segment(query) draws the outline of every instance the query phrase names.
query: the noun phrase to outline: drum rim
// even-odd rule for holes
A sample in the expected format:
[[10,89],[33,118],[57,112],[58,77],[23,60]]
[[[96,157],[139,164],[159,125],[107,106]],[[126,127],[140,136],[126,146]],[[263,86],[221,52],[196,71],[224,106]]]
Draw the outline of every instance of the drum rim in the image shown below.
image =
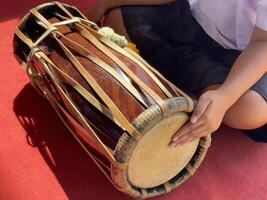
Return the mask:
[[[112,165],[111,175],[115,183],[119,190],[123,191],[136,198],[149,198],[164,194],[169,192],[179,186],[191,176],[193,175],[202,162],[206,154],[211,142],[211,137],[209,135],[200,139],[199,143],[197,147],[196,151],[188,164],[174,177],[168,181],[158,186],[151,188],[139,188],[132,185],[130,183],[127,179],[127,168],[132,154],[138,142],[132,137],[128,133],[124,133],[121,137],[118,143],[114,152],[114,156],[119,165]],[[178,100],[183,103],[187,101],[180,101],[182,97],[176,97],[174,98],[165,100],[163,104],[164,104],[168,110],[163,112],[159,105],[154,105],[149,108],[139,115],[132,123],[135,128],[141,132],[142,137],[154,126],[162,119],[167,117],[173,114],[177,113],[177,108],[169,105],[176,105]],[[170,185],[167,189],[164,184]]]

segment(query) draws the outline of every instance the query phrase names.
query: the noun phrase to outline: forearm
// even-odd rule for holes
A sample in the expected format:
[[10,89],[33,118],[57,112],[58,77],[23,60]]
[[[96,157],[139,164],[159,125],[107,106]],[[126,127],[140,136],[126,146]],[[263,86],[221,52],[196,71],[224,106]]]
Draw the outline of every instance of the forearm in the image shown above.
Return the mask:
[[223,94],[227,96],[229,106],[233,105],[237,100],[267,72],[267,41],[257,41],[250,44],[241,54],[233,66],[226,80],[219,89]]

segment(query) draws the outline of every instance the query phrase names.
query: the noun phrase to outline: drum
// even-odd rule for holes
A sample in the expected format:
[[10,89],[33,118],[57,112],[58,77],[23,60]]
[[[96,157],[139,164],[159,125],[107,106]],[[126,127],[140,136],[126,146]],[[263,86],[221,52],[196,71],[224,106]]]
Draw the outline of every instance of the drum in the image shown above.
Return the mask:
[[16,30],[14,37],[14,53],[17,59],[25,69],[33,85],[39,93],[49,101],[57,113],[73,135],[96,164],[117,189],[136,198],[148,198],[167,193],[177,187],[192,175],[201,163],[210,145],[210,136],[201,138],[177,148],[170,148],[169,144],[174,134],[187,122],[195,104],[193,100],[167,80],[136,53],[129,48],[125,39],[116,42],[118,35],[104,34],[97,25],[87,20],[85,16],[74,7],[54,2],[41,5],[31,10],[21,21]]

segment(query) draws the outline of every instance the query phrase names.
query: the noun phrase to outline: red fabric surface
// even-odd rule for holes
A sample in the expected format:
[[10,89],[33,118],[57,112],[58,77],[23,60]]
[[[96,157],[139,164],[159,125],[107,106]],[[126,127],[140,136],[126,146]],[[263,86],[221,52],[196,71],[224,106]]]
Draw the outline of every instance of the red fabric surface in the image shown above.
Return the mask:
[[[61,122],[49,104],[37,94],[31,86],[25,73],[13,57],[12,50],[12,39],[15,26],[19,23],[19,18],[31,8],[42,2],[25,0],[20,1],[10,0],[1,0],[0,7],[0,107],[0,200],[63,200],[67,199],[74,200],[96,200],[117,199],[126,200],[130,198],[115,190],[77,143]],[[267,145],[255,143],[238,131],[223,127],[213,136],[213,143],[204,162],[193,177],[180,187],[169,194],[155,199],[162,200],[187,200],[191,199],[200,200],[262,200],[267,199]],[[73,1],[66,2],[76,6],[83,11],[90,5],[90,1]]]

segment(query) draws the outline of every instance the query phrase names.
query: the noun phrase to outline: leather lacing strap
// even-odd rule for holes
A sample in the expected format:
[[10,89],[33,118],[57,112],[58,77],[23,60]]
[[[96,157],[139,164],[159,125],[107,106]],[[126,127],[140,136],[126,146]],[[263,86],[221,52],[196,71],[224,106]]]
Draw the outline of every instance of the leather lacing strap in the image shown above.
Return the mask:
[[[33,41],[20,31],[19,28],[16,28],[15,33],[17,37],[18,37],[31,49],[31,48],[33,45],[34,44]],[[27,63],[23,62],[23,67],[25,70],[29,78],[31,79],[35,76],[37,75],[33,72],[32,67],[31,69],[28,61],[30,60],[28,55],[27,59]],[[40,49],[35,48],[34,53],[37,53]],[[29,55],[35,55],[33,54],[32,53],[33,50],[30,51]]]
[[[44,52],[38,51],[34,56],[38,57],[44,68],[46,72],[50,77],[54,84],[57,88],[59,91],[60,96],[61,94],[62,99],[66,105],[70,108],[72,113],[74,114],[81,125],[86,129],[90,136],[96,143],[97,145],[112,163],[116,162],[113,156],[113,152],[106,147],[102,142],[94,131],[80,112],[72,102],[71,100],[62,88],[62,84],[57,82],[57,81],[46,63],[45,60],[46,59],[42,60],[42,56],[44,57],[46,56],[42,53]],[[18,29],[17,28],[16,33],[16,34],[21,40],[25,41],[25,44],[29,45],[30,48],[33,43],[26,35],[25,35]],[[33,76],[29,76],[34,83]],[[50,100],[51,96],[52,95],[46,97]],[[45,86],[41,88],[45,89]],[[47,89],[46,92],[47,94]]]
[[32,58],[37,51],[40,51],[40,48],[38,48],[39,44],[48,36],[52,34],[51,33],[55,34],[57,30],[56,26],[60,26],[74,23],[80,21],[77,19],[71,19],[56,23],[52,24],[54,25],[48,25],[51,23],[46,23],[47,22],[42,20],[46,19],[34,8],[33,9],[29,11],[38,18],[41,19],[42,23],[45,23],[47,30],[42,34],[40,38],[38,38],[38,40],[29,46],[31,50],[29,54],[27,60],[28,58],[27,62],[31,61]]
[[[58,71],[64,78],[68,80],[70,85],[81,95],[97,109],[113,121],[119,126],[123,129],[117,120],[113,118],[112,114],[110,112],[106,107],[106,106],[102,104],[82,86],[72,78],[66,73],[63,71],[50,60],[52,59],[48,58],[39,48],[39,50],[34,53],[36,53],[38,52],[38,57],[40,57],[44,59],[48,64]],[[31,45],[32,47],[33,42],[27,37],[17,28],[15,31],[15,34],[30,47]],[[30,70],[30,68],[28,65],[25,69],[29,68]],[[32,76],[32,74],[30,74],[30,79]],[[32,54],[36,56],[37,54]]]
[[[68,118],[72,119],[72,118],[66,110],[56,101],[54,97],[49,90],[45,87],[41,88],[43,89],[45,93],[47,98],[61,119],[77,141],[89,156],[103,173],[110,182],[115,187],[117,187],[115,183],[113,181],[110,176],[104,169],[105,168],[109,170],[110,172],[110,167],[107,166],[92,153],[90,152],[77,136],[73,131],[72,129],[63,117],[61,113],[62,112],[66,116],[68,116]],[[99,146],[101,150],[107,157],[111,163],[116,163],[116,162],[110,150],[98,139],[94,138],[94,142],[95,140],[98,147]],[[18,29],[16,31],[17,36],[22,40],[30,47],[33,43],[33,42]],[[91,126],[87,125],[89,126],[82,127],[86,129],[85,127],[89,128],[92,132],[89,133],[94,133],[89,135],[98,137],[97,136],[94,132],[90,127]],[[71,122],[74,123],[77,127],[81,126],[74,120]],[[38,53],[34,55],[38,57],[39,57],[39,54],[43,52],[36,52]],[[64,94],[64,92],[59,86],[59,90],[60,89],[62,94]],[[69,99],[69,102],[75,109],[75,107],[71,102]],[[68,99],[67,95],[64,95],[67,100],[68,100]],[[77,110],[77,111],[79,115],[79,111]],[[86,120],[85,123],[87,123]]]
[[113,121],[119,126],[123,129],[124,129],[119,123],[115,118],[114,120],[112,113],[107,109],[105,105],[102,104],[90,93],[82,86],[72,78],[66,73],[63,71],[57,66],[42,52],[40,52],[40,56],[50,65],[55,69],[66,79],[67,79],[69,84],[81,95],[89,102],[98,110],[104,114],[107,117]]
[[[172,96],[168,90],[158,79],[153,73],[154,73],[168,84],[171,89],[178,95],[182,95],[185,96],[189,101],[191,105],[192,101],[189,96],[188,96],[171,83],[145,61],[138,55],[136,53],[129,51],[125,51],[117,45],[107,39],[93,30],[91,30],[92,32],[88,31],[87,26],[86,28],[82,27],[85,24],[81,23],[75,23],[74,25],[80,33],[82,35],[91,42],[104,53],[109,57],[131,78],[138,84],[144,83],[140,80],[136,77],[132,77],[132,75],[135,76],[128,68],[128,67],[123,64],[112,52],[103,45],[101,45],[101,43],[102,42],[111,48],[133,61],[141,67],[158,85],[162,90],[168,97],[172,97]],[[159,96],[153,94],[154,91],[152,91],[152,95],[149,90],[150,88],[145,86],[147,85],[146,84],[142,85],[138,85],[143,89],[155,100],[156,100],[157,104],[161,107],[162,103],[162,101]],[[64,6],[59,3],[55,3],[71,18],[75,17],[64,7]],[[62,16],[61,17],[66,20],[68,19]],[[133,78],[137,78],[136,80]],[[99,40],[101,41],[100,43]]]
[[[81,22],[86,24],[89,25],[89,26],[94,28],[97,29],[99,28],[97,24],[93,22],[88,20],[86,16],[78,10],[76,8],[76,10],[83,18],[73,16],[62,4],[58,2],[53,2],[63,11],[71,18],[78,18]],[[59,15],[60,16],[62,17],[63,16]]]
[[[151,97],[153,98],[158,105],[161,105],[163,101],[159,96],[132,72],[123,62],[119,59],[107,48],[100,42],[98,40],[92,33],[82,26],[85,24],[81,23],[75,23],[74,25],[81,35],[93,44],[101,51],[105,54],[114,62],[120,67],[122,71],[123,71],[141,88]],[[59,3],[55,3],[71,18],[75,17],[64,7],[64,6]]]
[[[193,102],[190,97],[183,92],[166,79],[158,72],[151,66],[138,55],[134,52],[131,50],[127,51],[130,52],[131,51],[131,54],[126,52],[122,54],[123,50],[118,46],[111,42],[106,42],[109,40],[105,39],[102,39],[102,42],[106,44],[117,51],[123,55],[124,55],[134,62],[136,62],[144,71],[149,72],[149,69],[150,70],[157,75],[168,84],[173,91],[179,96],[181,95],[185,97],[186,97],[190,104],[192,104],[191,107],[193,107]],[[142,85],[143,83],[142,81],[138,79],[132,71],[128,69],[129,68],[118,59],[117,63],[126,74],[131,78],[155,100],[158,105],[162,108],[162,109],[164,113],[164,108],[161,106],[164,105],[163,101],[154,91],[149,88],[146,84]],[[92,33],[78,24],[75,24],[75,25],[82,35],[97,46],[100,50],[113,59],[113,55],[114,57],[114,61],[116,62],[117,57],[112,54],[111,51],[101,44],[98,39],[96,39]],[[164,91],[164,89],[169,92],[164,85],[160,82],[162,86],[162,87],[159,86]],[[157,83],[158,78],[157,78],[153,75],[151,78]],[[151,76],[152,74],[150,71],[149,75]],[[134,54],[135,56],[131,55]],[[101,37],[104,38],[106,37]],[[114,47],[117,46],[116,48]]]
[[107,46],[124,56],[126,57],[135,63],[151,78],[165,94],[166,96],[170,98],[174,96],[168,91],[168,90],[156,76],[154,75],[152,70],[146,66],[141,62],[133,56],[125,51],[126,49],[127,48],[123,49],[122,48],[111,41],[105,37],[92,30],[92,34],[103,43]]
[[146,107],[148,107],[148,105],[144,100],[145,97],[140,95],[140,94],[135,87],[133,87],[131,83],[122,78],[118,72],[96,56],[91,52],[76,42],[72,40],[60,33],[58,33],[63,39],[64,40],[68,41],[68,43],[65,43],[66,46],[73,47],[82,55],[90,60],[100,67],[112,76],[126,88],[136,99]]
[[[126,57],[134,62],[138,65],[145,71],[149,74],[154,81],[157,82],[156,80],[159,80],[155,77],[154,73],[155,74],[167,83],[174,92],[179,96],[184,96],[188,98],[191,98],[173,84],[169,81],[163,76],[154,68],[149,64],[139,55],[131,49],[127,47],[123,48],[123,49],[119,46],[115,44],[106,38],[98,34],[93,32],[95,36],[98,39],[106,45],[122,55]],[[160,81],[161,86],[160,87],[168,97],[172,97],[171,94],[168,94],[169,92],[165,86],[164,87]],[[154,74],[150,73],[153,72]]]
[[104,91],[91,75],[81,64],[77,59],[69,50],[59,39],[55,37],[55,39],[62,48],[68,58],[75,67],[85,79],[92,87],[97,94],[109,108],[111,112],[120,123],[134,138],[138,138],[139,134],[130,123],[110,98]]
[[[57,37],[57,33],[53,32],[51,32],[54,38],[60,46],[68,58],[75,67],[88,83],[105,103],[109,108],[111,112],[113,115],[127,131],[128,133],[138,140],[140,138],[140,134],[138,132],[131,124],[121,112],[118,108],[105,92],[103,90],[91,75],[81,64],[77,59],[70,51]],[[32,9],[31,12],[34,16],[46,25],[46,29],[52,26],[54,26],[44,18],[36,9]]]
[[133,73],[123,62],[119,59],[107,48],[92,35],[92,33],[91,33],[80,25],[79,24],[75,24],[75,26],[82,36],[92,43],[101,51],[105,54],[113,61],[117,64],[124,73],[128,75],[128,77],[132,80],[149,95],[159,106],[163,101],[162,98],[158,96],[158,95]]
[[[136,62],[141,68],[141,69],[145,71],[147,75],[151,77],[152,79],[160,88],[169,98],[173,97],[172,95],[167,89],[157,78],[150,70],[140,63]],[[104,41],[105,44],[115,50],[124,55],[123,52],[124,52],[120,47],[101,35],[95,32],[94,36],[102,41]],[[76,18],[61,4],[57,2],[56,1],[57,6],[58,6],[71,18]],[[82,20],[82,21],[79,22],[84,22],[86,23],[81,23],[82,25],[86,24],[87,20]],[[127,57],[131,60],[133,60],[133,57]],[[61,17],[65,18],[62,16],[61,16]],[[90,41],[92,42],[91,39]],[[109,49],[104,49],[107,50]],[[84,18],[86,19],[86,17]],[[65,19],[66,21],[66,18]]]
[[[59,105],[52,95],[49,90],[45,89],[45,91],[49,98],[48,99],[51,104],[63,122],[69,130],[73,136],[85,151],[94,162],[99,168],[114,187],[117,187],[114,183],[109,175],[103,168],[103,167],[109,170],[110,172],[110,167],[107,166],[92,153],[87,149],[85,145],[84,145],[73,131],[72,129],[63,117],[61,113],[61,112],[65,114],[64,115],[71,117],[68,113],[63,107]],[[75,120],[71,123],[75,123],[75,125],[79,127],[80,126]]]
[[59,93],[62,99],[65,104],[70,110],[70,111],[76,118],[79,122],[87,131],[90,135],[91,137],[96,143],[99,148],[107,154],[107,156],[111,162],[114,162],[115,161],[111,150],[108,149],[103,143],[92,128],[88,123],[84,117],[76,107],[73,103],[72,101],[64,91],[62,88],[62,87],[54,78],[54,77],[46,63],[42,61],[41,57],[40,59],[41,63],[42,63],[45,70],[49,75],[54,84],[59,91]]
[[[152,72],[152,71],[143,64],[138,60],[134,57],[130,55],[123,49],[119,46],[94,30],[90,30],[92,35],[99,40],[104,44],[114,50],[123,55],[129,59],[134,62],[150,77],[165,94],[166,96],[170,98],[174,96],[168,91],[168,90],[161,82]],[[59,17],[65,20],[69,19],[61,15],[56,15]],[[79,21],[82,22],[81,25],[85,25],[85,28],[89,28],[88,27],[84,21]]]
[[[140,94],[135,87],[133,87],[131,83],[125,82],[125,79],[121,77],[121,75],[115,70],[106,63],[100,59],[91,52],[85,48],[81,45],[65,36],[59,32],[55,32],[56,35],[58,35],[69,42],[70,43],[64,44],[67,45],[71,44],[75,46],[79,53],[93,62],[104,70],[112,76],[132,94],[141,104],[147,108],[148,104],[144,101],[145,97]],[[69,24],[77,22],[84,21],[80,18],[74,17],[75,20],[67,20],[66,19],[67,23],[55,23],[48,27],[48,30],[42,35],[34,45],[35,46],[41,42],[47,35],[47,33],[51,33],[53,31],[58,29],[54,28],[57,26]],[[34,47],[30,53],[30,57],[35,53],[35,49]],[[39,16],[36,12],[36,10],[32,10],[32,13],[34,13],[34,15]],[[39,24],[45,28],[47,28],[44,24],[41,23]]]
[[[101,42],[121,54],[128,58],[140,66],[140,68],[144,70],[152,79],[162,90],[168,97],[172,97],[172,94],[168,90],[159,80],[155,75],[156,75],[167,83],[170,88],[179,96],[181,95],[186,97],[192,108],[193,106],[193,102],[190,97],[165,78],[156,70],[150,65],[140,56],[127,47],[123,49],[92,29],[89,31],[87,26],[83,27],[85,25],[82,23],[75,23],[74,25],[80,33],[82,35],[91,42],[98,48],[115,62],[123,71],[126,70],[126,74],[130,77],[135,81],[136,81],[132,76],[130,69],[130,74],[127,73],[128,69],[113,53],[103,45],[101,45]],[[142,85],[139,85],[142,81],[137,78],[137,84],[149,94],[156,102],[161,108],[162,104],[163,106],[161,98],[157,99],[157,94],[155,97],[153,93],[152,94],[146,91],[146,84]],[[59,4],[58,5],[71,19],[74,16],[66,10],[63,5]],[[66,20],[66,17],[60,16]],[[148,86],[148,90],[150,89]],[[161,109],[164,110],[164,108]]]
[[[100,59],[91,52],[78,43],[65,36],[61,33],[59,32],[54,33],[64,39],[62,40],[68,41],[65,45],[70,47],[73,48],[74,46],[76,51],[77,49],[79,53],[96,64],[97,65],[112,76],[136,98],[144,107],[148,108],[148,105],[144,99],[145,99],[145,97],[139,93],[135,87],[129,82],[126,76],[126,80],[114,69],[111,67],[106,63]],[[35,48],[33,49],[32,49],[29,55],[30,58],[31,56],[39,50],[39,48]],[[45,28],[47,27],[43,24],[41,23],[39,24]]]

